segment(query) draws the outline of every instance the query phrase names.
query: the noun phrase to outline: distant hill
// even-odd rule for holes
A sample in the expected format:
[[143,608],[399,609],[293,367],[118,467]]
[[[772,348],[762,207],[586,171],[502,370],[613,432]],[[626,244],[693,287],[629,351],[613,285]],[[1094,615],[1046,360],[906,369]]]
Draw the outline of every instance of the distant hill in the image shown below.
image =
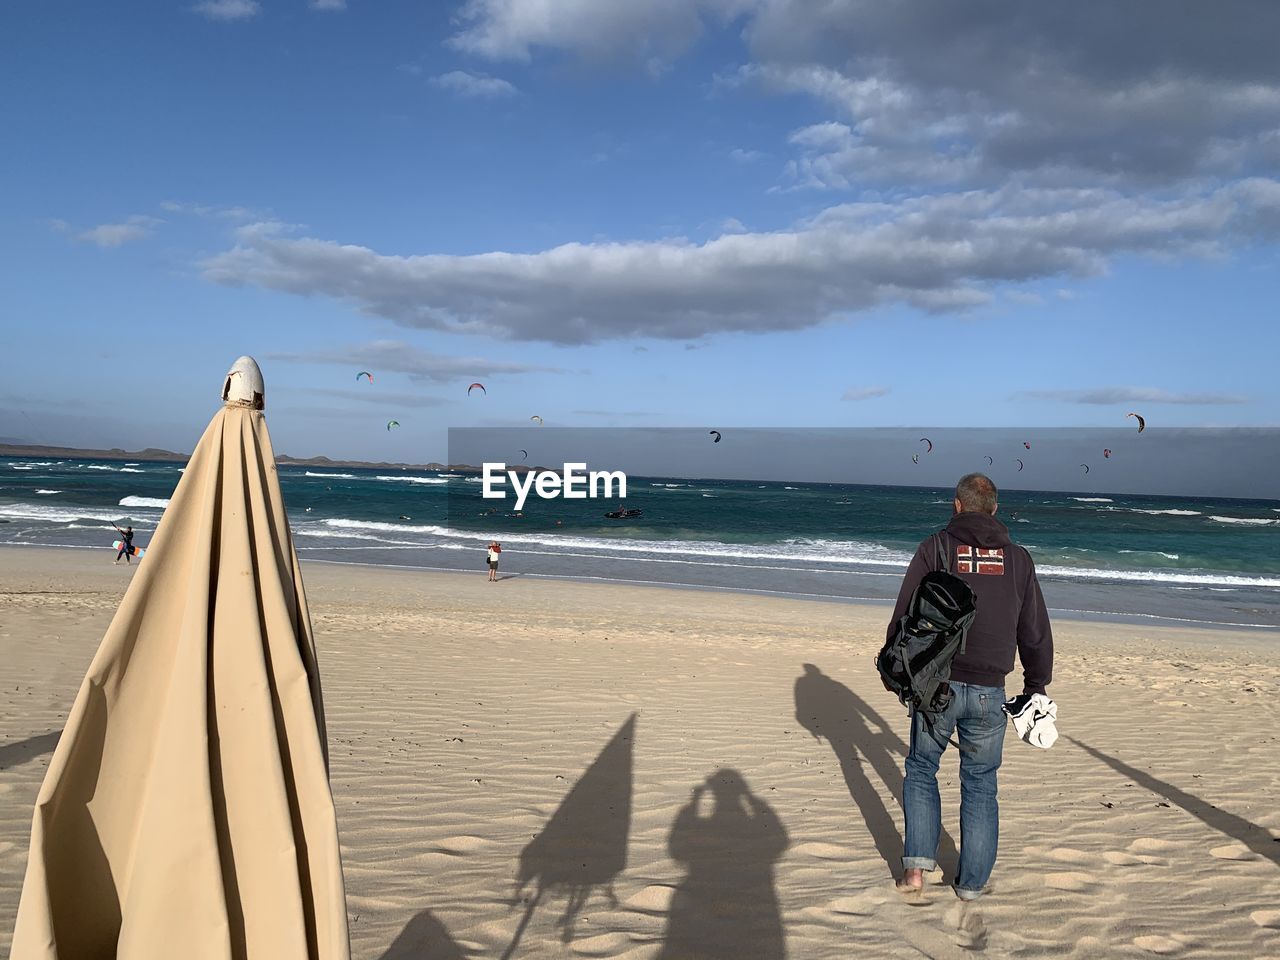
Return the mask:
[[[118,448],[108,450],[22,444],[0,443],[0,457],[23,458],[38,458],[167,462],[187,462],[190,454],[149,447],[140,451],[128,451]],[[279,455],[276,459],[277,464],[337,468],[406,469],[436,471],[479,472],[479,468],[471,465],[447,465],[439,463],[414,464],[385,462],[368,462],[348,460],[336,460],[321,456],[302,458]]]
[[172,462],[186,462],[190,455],[156,448],[148,448],[144,450],[131,452],[116,447],[110,450],[90,449],[24,444],[0,443],[0,457],[31,458],[83,459]]

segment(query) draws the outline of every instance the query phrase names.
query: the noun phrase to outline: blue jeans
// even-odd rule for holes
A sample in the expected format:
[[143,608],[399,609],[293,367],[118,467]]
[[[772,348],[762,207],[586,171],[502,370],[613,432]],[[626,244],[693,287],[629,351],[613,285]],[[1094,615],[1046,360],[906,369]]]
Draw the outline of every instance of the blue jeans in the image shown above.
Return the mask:
[[905,831],[903,866],[907,869],[934,870],[941,831],[941,802],[936,777],[942,755],[953,732],[957,732],[960,749],[961,835],[959,870],[953,886],[958,896],[966,900],[978,898],[990,877],[997,855],[999,824],[997,793],[997,772],[1002,760],[1002,746],[1007,717],[1002,708],[1006,696],[1003,688],[951,682],[955,697],[947,710],[937,717],[931,731],[919,712],[912,719],[910,749],[906,760],[903,796]]

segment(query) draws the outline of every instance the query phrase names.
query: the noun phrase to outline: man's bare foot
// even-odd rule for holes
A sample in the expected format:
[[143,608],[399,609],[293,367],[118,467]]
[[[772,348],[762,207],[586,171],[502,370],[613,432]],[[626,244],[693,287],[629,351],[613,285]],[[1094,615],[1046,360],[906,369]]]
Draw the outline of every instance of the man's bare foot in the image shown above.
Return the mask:
[[903,876],[896,884],[897,890],[904,893],[918,893],[922,891],[924,884],[924,871],[921,869],[910,868],[905,870]]

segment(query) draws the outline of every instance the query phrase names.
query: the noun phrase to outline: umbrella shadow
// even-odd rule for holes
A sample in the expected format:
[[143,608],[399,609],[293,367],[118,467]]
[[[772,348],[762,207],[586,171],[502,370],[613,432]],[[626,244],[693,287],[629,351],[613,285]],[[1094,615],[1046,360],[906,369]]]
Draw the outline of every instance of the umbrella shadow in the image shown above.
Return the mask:
[[[896,879],[901,876],[902,839],[896,822],[867,771],[868,766],[890,792],[900,810],[903,806],[903,763],[909,748],[877,711],[845,685],[824,674],[816,665],[805,663],[803,673],[795,682],[796,719],[816,739],[826,739],[836,756],[851,797],[857,805],[878,852]],[[946,876],[954,876],[960,856],[951,836],[945,829],[941,833],[937,861]]]
[[774,883],[774,865],[789,846],[789,836],[775,812],[765,801],[755,796],[737,770],[719,769],[693,790],[693,798],[678,812],[668,839],[668,854],[685,868],[686,874],[673,895],[663,945],[656,960],[784,960],[786,953],[782,916]]
[[[566,908],[557,922],[562,943],[572,941],[577,920],[594,889],[602,886],[612,906],[618,905],[612,884],[625,867],[631,815],[633,767],[633,746],[636,717],[633,713],[589,766],[536,837],[520,852],[515,900],[526,900],[526,910],[511,943],[502,956],[506,960],[514,953],[538,905],[546,894],[564,894],[567,898]],[[524,892],[531,884],[534,888],[531,897]]]
[[443,924],[428,910],[424,909],[414,916],[384,953],[380,956],[378,960],[467,960],[469,955],[451,936]]
[[1280,866],[1280,845],[1267,829],[1214,806],[1205,801],[1082,742],[1071,737],[1063,737],[1114,770],[1175,805],[1212,828],[1238,841],[1260,856]]
[[21,765],[45,754],[51,753],[55,748],[61,735],[61,730],[56,730],[24,739],[0,745],[0,771]]

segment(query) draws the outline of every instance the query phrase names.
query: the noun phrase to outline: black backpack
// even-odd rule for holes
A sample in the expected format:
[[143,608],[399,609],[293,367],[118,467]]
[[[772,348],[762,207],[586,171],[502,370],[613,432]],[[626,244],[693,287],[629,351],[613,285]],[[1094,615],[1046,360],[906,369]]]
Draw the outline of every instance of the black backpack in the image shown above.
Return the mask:
[[913,594],[907,611],[900,620],[894,633],[876,657],[876,665],[886,689],[896,695],[913,713],[919,710],[929,722],[951,704],[953,693],[948,682],[953,658],[964,651],[967,632],[976,615],[977,598],[970,585],[950,572],[949,539],[941,532],[934,535],[939,569],[925,574]]

